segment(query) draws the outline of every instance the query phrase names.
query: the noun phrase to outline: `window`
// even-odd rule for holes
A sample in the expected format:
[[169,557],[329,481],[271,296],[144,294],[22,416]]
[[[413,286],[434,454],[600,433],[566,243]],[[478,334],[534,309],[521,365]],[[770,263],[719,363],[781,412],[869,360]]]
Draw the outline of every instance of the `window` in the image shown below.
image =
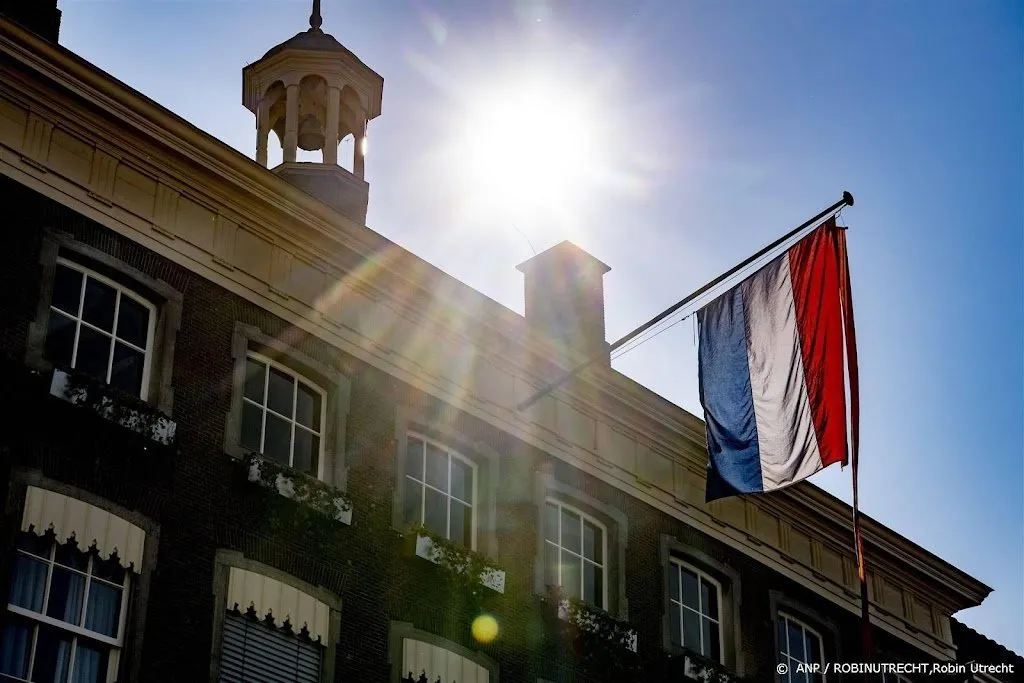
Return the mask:
[[293,683],[317,683],[334,679],[336,653],[341,621],[341,603],[337,596],[321,587],[316,587],[273,567],[245,557],[236,551],[219,549],[214,559],[214,602],[211,671],[208,680],[224,683],[286,682]]
[[819,633],[789,615],[779,613],[777,617],[779,663],[789,665],[787,674],[781,676],[782,681],[794,683],[824,683],[824,674],[812,674],[796,671],[799,664],[821,664],[823,660],[823,649],[821,637]]
[[717,662],[722,662],[722,639],[720,610],[721,598],[721,584],[706,574],[673,558],[669,567],[669,598],[670,608],[669,619],[672,644],[689,649]]
[[417,629],[410,623],[393,621],[391,625],[389,637],[389,657],[391,672],[388,679],[389,683],[418,683],[425,678],[430,683],[436,683],[439,679],[443,683],[499,683],[499,668],[496,662],[483,653],[424,630]]
[[474,506],[476,498],[477,473],[475,464],[457,453],[425,437],[410,433],[407,438],[403,508],[405,521],[414,524],[421,523],[435,533],[472,549],[476,547],[476,512]]
[[241,427],[241,443],[243,447],[314,477],[323,478],[323,452],[322,427],[325,421],[325,392],[289,369],[257,353],[249,352],[246,361]]
[[252,681],[287,681],[291,683],[320,683],[323,646],[279,628],[275,628],[259,620],[253,610],[241,615],[237,610],[227,613],[224,623],[222,654],[219,683],[248,683]]
[[562,588],[566,597],[581,599],[594,606],[603,609],[607,606],[606,583],[606,534],[604,526],[580,511],[550,499],[546,501],[544,531],[545,584]]
[[58,683],[105,683],[115,675],[123,642],[130,572],[122,568],[115,557],[102,561],[95,552],[82,552],[73,541],[59,544],[51,532],[41,537],[29,532],[20,532],[17,538],[7,609],[9,614],[0,637],[0,681],[44,681]]
[[73,369],[143,399],[147,399],[155,320],[155,306],[112,280],[64,258],[57,258],[45,337],[44,357],[55,365]]

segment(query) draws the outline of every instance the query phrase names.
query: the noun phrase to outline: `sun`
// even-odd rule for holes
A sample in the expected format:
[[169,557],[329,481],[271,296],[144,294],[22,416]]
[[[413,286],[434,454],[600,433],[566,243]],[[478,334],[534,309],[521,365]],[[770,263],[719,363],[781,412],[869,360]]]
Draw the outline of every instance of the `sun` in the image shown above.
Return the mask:
[[579,204],[590,188],[594,170],[603,162],[600,158],[599,112],[581,96],[540,82],[532,82],[511,86],[503,85],[475,95],[468,103],[461,133],[459,161],[463,165],[465,190],[482,209],[518,215],[570,211]]

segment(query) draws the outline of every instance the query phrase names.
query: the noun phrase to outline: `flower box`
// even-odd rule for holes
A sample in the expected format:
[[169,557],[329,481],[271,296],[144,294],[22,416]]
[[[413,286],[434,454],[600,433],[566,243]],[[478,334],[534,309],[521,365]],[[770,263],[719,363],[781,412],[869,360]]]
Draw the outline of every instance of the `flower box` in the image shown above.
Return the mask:
[[105,419],[144,436],[157,443],[167,446],[174,444],[176,430],[176,423],[172,420],[141,400],[119,391],[95,379],[54,369],[50,387],[50,394],[78,406],[86,407]]
[[562,598],[557,602],[558,618],[572,623],[581,629],[597,634],[604,633],[610,641],[620,644],[631,652],[636,653],[637,649],[637,633],[629,627],[627,623],[616,619],[606,612],[594,608],[581,601]]
[[[462,574],[471,571],[471,567],[482,565],[481,556],[451,543],[442,541],[422,532],[417,532],[415,538],[415,555],[434,563],[445,567],[454,572]],[[485,565],[479,570],[478,579],[480,584],[496,592],[503,594],[505,589],[505,571],[492,566]]]
[[319,512],[329,518],[347,525],[351,524],[353,506],[344,493],[319,480],[278,463],[267,460],[251,452],[245,461],[248,472],[248,480],[291,500]]

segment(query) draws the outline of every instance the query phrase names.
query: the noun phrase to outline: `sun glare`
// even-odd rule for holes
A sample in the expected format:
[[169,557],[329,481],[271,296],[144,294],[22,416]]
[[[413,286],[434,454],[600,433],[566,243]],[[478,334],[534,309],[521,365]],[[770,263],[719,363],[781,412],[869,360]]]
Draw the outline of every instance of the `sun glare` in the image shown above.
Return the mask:
[[539,86],[514,89],[501,88],[475,99],[468,109],[460,158],[467,174],[467,189],[483,206],[492,210],[519,213],[571,208],[586,190],[595,165],[599,163],[596,119],[598,112],[586,106],[586,102],[567,93]]

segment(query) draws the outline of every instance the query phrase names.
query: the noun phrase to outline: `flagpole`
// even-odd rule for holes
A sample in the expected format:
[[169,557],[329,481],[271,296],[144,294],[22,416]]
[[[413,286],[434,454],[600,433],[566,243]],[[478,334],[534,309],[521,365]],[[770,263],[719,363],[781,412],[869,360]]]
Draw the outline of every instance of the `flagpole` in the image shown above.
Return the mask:
[[517,410],[524,410],[566,382],[597,361],[607,357],[607,354],[620,348],[696,299],[788,240],[809,226],[822,220],[846,206],[853,206],[854,198],[850,192],[844,190],[842,199],[801,224],[728,271],[712,280],[642,325],[610,345],[607,351],[592,356],[579,365],[568,371],[517,405]]

